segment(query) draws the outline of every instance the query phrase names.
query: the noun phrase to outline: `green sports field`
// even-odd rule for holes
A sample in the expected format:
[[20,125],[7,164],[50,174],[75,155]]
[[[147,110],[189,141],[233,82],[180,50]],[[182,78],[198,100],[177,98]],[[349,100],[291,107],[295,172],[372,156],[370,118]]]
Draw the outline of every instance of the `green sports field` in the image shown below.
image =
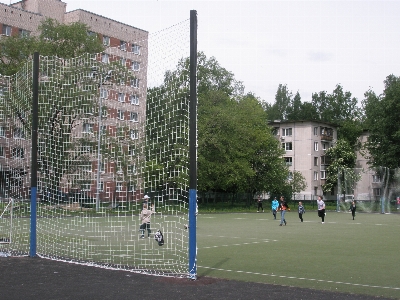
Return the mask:
[[[197,230],[198,258],[197,273],[199,277],[204,276],[283,285],[396,298],[400,300],[400,213],[388,214],[358,213],[354,222],[350,213],[328,211],[324,225],[314,211],[308,211],[304,216],[304,223],[299,222],[297,211],[286,212],[287,226],[279,226],[279,220],[273,220],[272,213],[219,213],[199,214],[197,218]],[[136,266],[151,270],[171,270],[187,273],[187,232],[184,228],[186,214],[158,214],[152,217],[153,234],[158,227],[164,230],[165,244],[161,247],[151,238],[140,239],[139,235],[138,216],[131,213],[100,215],[88,215],[84,212],[58,217],[38,218],[38,252],[47,257],[55,257],[78,261],[89,261],[105,264]],[[13,244],[0,244],[0,250],[11,249],[13,253],[29,253],[29,218],[23,217],[13,219]],[[2,218],[0,222],[1,228],[10,223],[10,218]]]
[[297,212],[286,212],[287,226],[279,227],[279,220],[273,220],[272,213],[203,214],[198,216],[198,276],[205,276],[310,288],[370,295],[400,298],[400,214],[357,214],[354,222],[350,213],[327,212],[325,223],[321,224],[316,212],[308,211],[304,216],[304,223],[300,222]]

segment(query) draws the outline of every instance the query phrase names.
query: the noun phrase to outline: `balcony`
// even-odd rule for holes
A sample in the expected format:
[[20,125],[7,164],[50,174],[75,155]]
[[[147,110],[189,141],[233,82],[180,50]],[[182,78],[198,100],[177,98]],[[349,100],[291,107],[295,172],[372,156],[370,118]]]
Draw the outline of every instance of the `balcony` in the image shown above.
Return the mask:
[[333,139],[333,137],[331,136],[325,135],[321,135],[321,141],[332,141]]

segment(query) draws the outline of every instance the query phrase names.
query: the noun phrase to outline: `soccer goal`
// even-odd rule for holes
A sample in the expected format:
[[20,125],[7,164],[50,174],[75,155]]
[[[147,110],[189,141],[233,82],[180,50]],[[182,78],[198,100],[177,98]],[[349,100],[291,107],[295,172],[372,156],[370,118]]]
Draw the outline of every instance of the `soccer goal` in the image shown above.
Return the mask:
[[355,201],[357,206],[357,211],[361,212],[369,212],[390,213],[397,210],[397,200],[400,196],[400,169],[391,169],[382,167],[364,169],[362,168],[348,168],[340,169],[338,173],[338,189],[337,210],[347,212],[351,202]]
[[[33,167],[37,167],[37,189],[32,194],[37,196],[30,209],[24,204],[22,210],[14,210],[12,201],[3,210],[1,227],[5,249],[15,255],[31,255],[32,252],[41,257],[156,275],[196,278],[196,222],[195,215],[196,189],[192,162],[196,162],[196,152],[192,147],[196,144],[196,117],[191,117],[193,101],[197,101],[196,93],[192,99],[192,88],[197,83],[190,78],[191,61],[190,40],[191,19],[187,19],[162,31],[145,35],[131,44],[123,44],[124,49],[108,48],[104,53],[84,55],[69,59],[40,56],[37,64],[39,76],[32,76],[35,62],[29,61],[15,75],[3,78],[4,87],[0,95],[1,131],[9,137],[2,146],[10,154],[1,160],[3,170],[15,170],[4,174],[11,183],[14,200],[26,204],[32,196],[29,190]],[[31,161],[33,116],[32,99],[34,78],[38,79],[37,88],[38,98],[37,161]],[[145,207],[155,208],[145,225],[141,215]],[[32,211],[36,219],[29,226]],[[162,244],[159,239],[157,232],[162,232]]]
[[12,238],[13,220],[14,201],[11,197],[8,202],[4,207],[0,215],[0,244],[9,244],[12,242]]

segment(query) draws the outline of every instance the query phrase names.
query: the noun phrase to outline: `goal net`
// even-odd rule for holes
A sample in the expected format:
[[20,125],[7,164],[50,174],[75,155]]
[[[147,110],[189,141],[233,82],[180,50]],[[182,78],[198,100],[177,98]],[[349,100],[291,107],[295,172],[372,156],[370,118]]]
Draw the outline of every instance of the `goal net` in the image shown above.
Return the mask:
[[[186,20],[162,31],[149,35],[148,40],[136,41],[135,49],[125,62],[117,55],[121,49],[107,49],[104,53],[67,59],[39,56],[38,160],[37,235],[37,254],[41,257],[168,276],[188,276],[188,231],[184,228],[188,221],[188,180],[189,82],[188,61],[190,42],[190,21]],[[6,206],[10,198],[15,200],[12,216],[5,212],[0,221],[2,234],[9,233],[9,242],[0,244],[0,251],[6,251],[15,255],[28,255],[30,243],[30,196],[32,109],[32,73],[33,63],[30,61],[12,77],[0,76],[0,195],[2,211],[9,211]],[[141,213],[145,203],[156,210],[145,229],[145,237],[141,239]],[[163,233],[164,244],[160,244],[154,237],[158,230]]]
[[381,167],[379,168],[371,168],[367,169],[357,168],[351,169],[353,168],[340,169],[338,173],[338,211],[348,211],[351,201],[355,201],[357,205],[357,211],[370,212],[390,213],[400,208],[400,169],[390,169]]
[[3,202],[1,206],[0,212],[0,244],[7,244],[11,243],[12,237],[12,233],[13,213],[14,207],[13,202],[14,204],[13,199],[9,199],[8,203]]

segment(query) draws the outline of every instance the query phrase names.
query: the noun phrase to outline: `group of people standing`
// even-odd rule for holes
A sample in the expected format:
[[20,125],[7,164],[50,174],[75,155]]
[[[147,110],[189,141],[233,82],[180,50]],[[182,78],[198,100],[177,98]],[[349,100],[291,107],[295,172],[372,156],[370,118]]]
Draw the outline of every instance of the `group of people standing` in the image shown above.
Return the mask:
[[[276,196],[272,201],[271,207],[274,219],[275,221],[277,214],[279,210],[281,215],[279,226],[287,225],[287,222],[285,218],[286,211],[290,211],[289,207],[283,196],[280,197],[280,201],[279,203]],[[318,196],[317,205],[318,215],[321,219],[321,223],[324,224],[325,222],[326,211],[325,210],[325,203],[322,196]],[[301,222],[303,222],[303,214],[305,214],[305,209],[302,203],[303,202],[299,202],[298,209],[298,215]],[[257,203],[258,206],[257,211],[258,212],[261,210],[263,213],[264,211],[262,204],[262,200],[260,196],[258,196]],[[349,209],[352,213],[353,221],[355,217],[356,205],[354,200]]]

